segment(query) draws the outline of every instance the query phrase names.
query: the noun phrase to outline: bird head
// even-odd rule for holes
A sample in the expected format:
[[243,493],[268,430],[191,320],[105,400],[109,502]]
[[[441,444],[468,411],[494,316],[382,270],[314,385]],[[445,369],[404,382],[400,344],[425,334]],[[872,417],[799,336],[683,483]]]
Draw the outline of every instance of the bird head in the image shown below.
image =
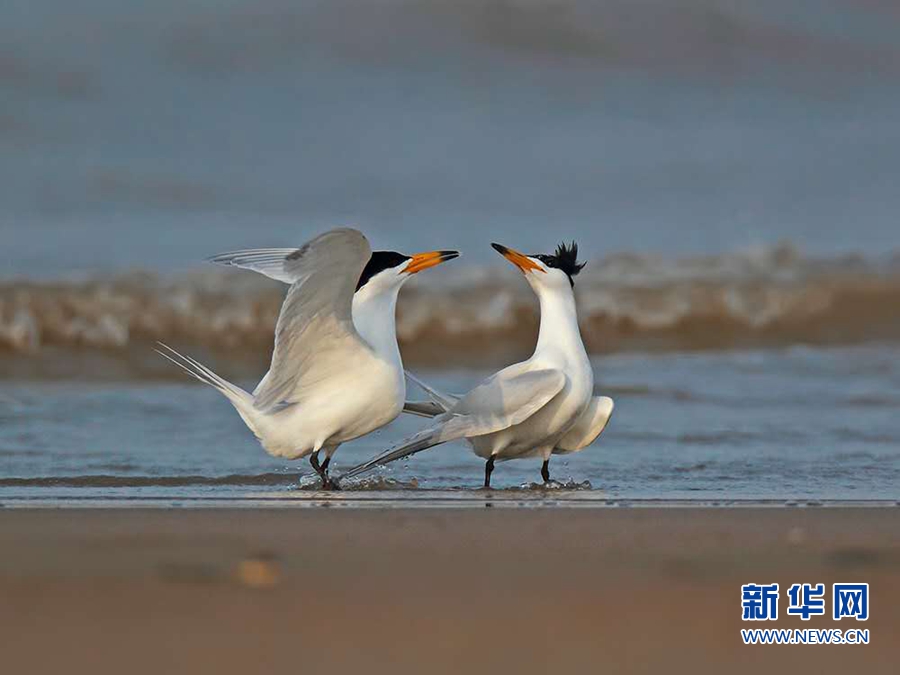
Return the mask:
[[577,259],[578,255],[578,247],[574,240],[571,244],[561,243],[552,254],[540,254],[526,255],[499,244],[493,242],[492,247],[523,272],[529,283],[537,289],[546,288],[573,289],[574,285],[574,280],[586,263],[579,263]]
[[413,275],[459,256],[458,251],[432,251],[407,255],[393,251],[377,251],[373,252],[357,283],[356,292],[377,293],[393,290],[397,290]]

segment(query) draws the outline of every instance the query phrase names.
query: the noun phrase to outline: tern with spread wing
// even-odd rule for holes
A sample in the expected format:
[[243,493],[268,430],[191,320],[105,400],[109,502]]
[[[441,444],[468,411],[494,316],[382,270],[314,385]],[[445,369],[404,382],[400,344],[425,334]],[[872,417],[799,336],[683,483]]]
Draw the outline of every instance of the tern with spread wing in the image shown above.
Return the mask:
[[389,423],[403,410],[406,388],[396,335],[395,308],[400,288],[413,274],[459,256],[456,251],[436,251],[408,256],[394,252],[372,252],[366,238],[356,230],[344,228],[324,233],[297,249],[259,249],[233,252],[213,257],[212,262],[249,269],[290,285],[276,324],[275,345],[270,368],[252,394],[227,381],[193,359],[162,345],[162,354],[191,375],[221,392],[232,404],[269,455],[295,460],[307,456],[326,487],[336,487],[327,474],[330,461],[338,445],[369,433]]
[[501,370],[461,397],[442,394],[411,378],[429,393],[431,402],[407,404],[407,412],[434,417],[431,424],[396,447],[344,474],[340,480],[361,474],[373,468],[449,441],[465,439],[478,456],[486,460],[484,486],[489,487],[495,462],[516,458],[537,457],[543,460],[541,475],[545,482],[550,482],[549,461],[552,455],[578,451],[593,442],[605,428],[614,408],[612,398],[593,395],[593,373],[579,330],[574,294],[574,278],[585,265],[577,263],[577,245],[559,245],[554,254],[527,256],[495,243],[493,247],[521,270],[539,299],[541,315],[537,345],[531,358]]

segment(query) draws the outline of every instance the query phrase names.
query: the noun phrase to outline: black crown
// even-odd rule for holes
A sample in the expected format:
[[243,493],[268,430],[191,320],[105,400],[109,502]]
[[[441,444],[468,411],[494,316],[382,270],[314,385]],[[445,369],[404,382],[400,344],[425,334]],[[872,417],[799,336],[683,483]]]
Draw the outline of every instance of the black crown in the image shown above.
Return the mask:
[[578,275],[581,270],[585,267],[586,263],[579,263],[577,259],[578,257],[578,245],[574,240],[568,245],[564,242],[559,244],[553,256],[556,260],[559,268],[571,277]]
[[576,242],[572,240],[571,244],[560,243],[552,255],[540,255],[534,256],[549,267],[553,267],[559,269],[567,274],[574,287],[574,279],[587,264],[578,262],[578,246]]

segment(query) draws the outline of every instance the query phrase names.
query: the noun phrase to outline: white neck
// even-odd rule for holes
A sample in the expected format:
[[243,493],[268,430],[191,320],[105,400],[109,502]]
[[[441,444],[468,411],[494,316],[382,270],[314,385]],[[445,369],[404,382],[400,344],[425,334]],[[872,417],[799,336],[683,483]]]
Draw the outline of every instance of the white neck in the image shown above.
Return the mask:
[[574,294],[571,289],[562,290],[549,288],[535,287],[540,303],[540,326],[535,355],[560,355],[567,361],[575,360],[580,362],[587,358],[579,328]]
[[396,335],[396,305],[400,286],[377,292],[364,288],[354,295],[352,316],[355,327],[364,340],[370,345],[378,356],[393,364],[402,371],[403,367]]

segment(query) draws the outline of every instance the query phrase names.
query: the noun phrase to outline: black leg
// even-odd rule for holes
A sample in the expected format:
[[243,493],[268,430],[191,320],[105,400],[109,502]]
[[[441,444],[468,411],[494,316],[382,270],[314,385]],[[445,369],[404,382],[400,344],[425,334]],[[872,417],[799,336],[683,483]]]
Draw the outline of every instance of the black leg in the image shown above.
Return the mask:
[[319,476],[322,481],[324,489],[338,489],[337,484],[335,483],[329,478],[327,469],[330,462],[330,457],[327,457],[321,465],[318,460],[318,450],[310,455],[310,463]]
[[338,482],[330,478],[328,471],[328,466],[329,466],[331,457],[327,457],[321,466],[323,473],[323,488],[327,490],[339,490],[341,489]]
[[490,488],[491,476],[492,472],[494,468],[494,456],[491,456],[486,462],[485,467],[484,488]]
[[320,477],[324,478],[323,469],[318,460],[318,451],[314,451],[310,456],[309,460],[311,465],[316,472]]
[[549,483],[551,479],[550,480],[549,463],[549,458],[543,462],[541,470],[541,475],[545,483]]

